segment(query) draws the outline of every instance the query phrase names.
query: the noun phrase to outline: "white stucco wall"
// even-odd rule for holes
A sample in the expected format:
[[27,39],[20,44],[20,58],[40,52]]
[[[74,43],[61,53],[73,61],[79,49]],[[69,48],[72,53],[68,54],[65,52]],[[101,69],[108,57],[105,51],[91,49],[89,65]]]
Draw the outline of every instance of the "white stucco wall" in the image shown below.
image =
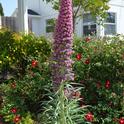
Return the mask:
[[53,18],[57,18],[58,12],[53,9],[52,10],[52,6],[49,2],[49,4],[45,2],[42,1],[44,0],[36,0],[34,1],[28,0],[28,5],[27,3],[28,9],[31,9],[35,11],[40,14],[40,18],[33,17],[32,20],[32,30],[35,34],[40,35],[47,35],[46,32],[46,20],[49,19]]
[[[57,18],[58,14],[58,12],[53,9],[52,10],[52,5],[49,3],[47,3],[42,0],[34,0],[36,1],[26,0],[28,1],[27,4],[27,8],[30,9],[31,9],[39,13],[40,15],[40,17],[39,18],[33,17],[32,20],[32,26],[33,32],[34,32],[38,35],[47,35],[46,30],[46,20],[49,19],[53,18]],[[109,12],[115,12],[117,16],[116,17],[116,23],[117,33],[122,34],[124,34],[124,18],[123,14],[124,10],[124,0],[111,0],[109,3],[110,7]],[[80,19],[76,21],[78,22],[75,27],[75,28],[77,36],[81,36],[80,37],[83,35],[83,18]],[[102,27],[100,26],[98,26],[98,30],[97,30],[99,35],[103,36],[104,35],[104,31]]]
[[41,5],[40,3],[41,6],[40,8],[41,8],[40,12],[41,10],[41,21],[42,27],[41,32],[43,35],[47,35],[46,30],[46,20],[54,18],[57,18],[58,14],[58,11],[54,11],[56,10],[52,9],[52,5],[49,3],[43,2],[43,0],[40,0]]
[[28,0],[27,4],[28,8],[33,10],[39,13],[40,13],[41,8],[40,1],[41,0]]
[[[109,2],[110,10],[109,8],[108,12],[115,12],[116,14],[116,30],[118,34],[124,34],[124,15],[123,17],[124,9],[124,0],[112,0]],[[45,23],[46,19],[57,17],[57,13],[54,9],[53,11],[51,4],[47,4],[41,0],[41,7],[42,23],[42,33],[46,35],[46,30],[45,32],[46,25]],[[83,18],[79,19],[76,21],[78,22],[75,27],[76,32],[77,36],[80,36],[80,38],[83,34]],[[104,35],[104,31],[102,26],[98,26],[97,33],[98,31],[98,35],[102,36]]]
[[[112,0],[109,2],[110,10],[109,8],[108,12],[112,12],[116,13],[116,28],[117,34],[124,34],[124,0]],[[81,37],[83,34],[83,17],[82,20],[81,18],[79,22],[78,20],[78,24],[76,26],[76,31],[77,35]],[[97,25],[97,32],[99,36],[104,36],[104,27],[102,26]]]
[[41,19],[39,18],[32,18],[32,30],[37,36],[41,35],[41,30],[40,30],[42,26],[41,26],[40,22],[41,24]]

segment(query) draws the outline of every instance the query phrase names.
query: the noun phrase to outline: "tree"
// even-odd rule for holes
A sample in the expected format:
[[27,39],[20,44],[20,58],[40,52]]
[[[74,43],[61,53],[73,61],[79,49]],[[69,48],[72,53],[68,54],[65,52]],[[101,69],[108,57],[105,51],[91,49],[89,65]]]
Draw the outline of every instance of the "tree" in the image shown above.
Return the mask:
[[[84,13],[85,12],[90,12],[93,16],[97,17],[95,16],[99,16],[101,20],[102,19],[106,17],[106,12],[109,8],[108,3],[110,0],[73,0],[73,8],[72,6],[73,12],[73,20],[74,26],[77,18],[82,16]],[[49,2],[47,3],[51,2],[53,6],[53,7],[55,10],[59,10],[60,6],[59,7],[60,3],[59,5],[60,0],[42,0],[47,2]]]
[[3,8],[1,2],[0,5],[0,16],[4,16]]

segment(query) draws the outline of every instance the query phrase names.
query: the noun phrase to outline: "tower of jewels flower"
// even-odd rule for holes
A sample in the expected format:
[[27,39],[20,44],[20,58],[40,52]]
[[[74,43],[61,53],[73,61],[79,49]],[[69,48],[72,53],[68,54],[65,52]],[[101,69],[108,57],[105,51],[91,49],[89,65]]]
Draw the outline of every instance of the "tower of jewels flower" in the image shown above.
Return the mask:
[[72,0],[60,0],[60,9],[58,18],[55,29],[54,36],[53,49],[53,53],[52,60],[53,58],[52,70],[52,74],[53,82],[55,86],[59,86],[63,81],[69,81],[74,80],[74,75],[72,69],[73,60],[72,62],[71,57],[71,56],[73,52],[72,50],[73,32],[73,22],[72,5]]

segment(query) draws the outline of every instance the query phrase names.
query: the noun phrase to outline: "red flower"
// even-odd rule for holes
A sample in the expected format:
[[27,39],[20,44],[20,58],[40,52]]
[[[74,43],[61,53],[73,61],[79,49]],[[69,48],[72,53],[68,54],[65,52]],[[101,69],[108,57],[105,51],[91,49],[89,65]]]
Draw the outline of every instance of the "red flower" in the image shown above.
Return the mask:
[[90,64],[90,59],[86,59],[85,62],[85,64]]
[[109,89],[111,85],[109,80],[108,79],[105,83],[105,88],[108,89]]
[[85,40],[87,42],[88,42],[92,39],[90,37],[86,37]]
[[76,56],[77,60],[81,60],[82,56],[81,53],[78,53]]
[[14,82],[12,83],[11,84],[11,88],[15,89],[16,87],[16,83]]
[[119,124],[124,124],[124,118],[120,118],[119,120]]
[[18,115],[16,115],[13,120],[14,123],[18,123],[21,119],[22,118]]
[[17,112],[17,108],[13,108],[9,111],[14,114]]
[[39,63],[35,60],[32,60],[31,64],[34,69],[38,64]]
[[90,112],[85,115],[85,120],[89,122],[92,122],[94,117],[92,113]]

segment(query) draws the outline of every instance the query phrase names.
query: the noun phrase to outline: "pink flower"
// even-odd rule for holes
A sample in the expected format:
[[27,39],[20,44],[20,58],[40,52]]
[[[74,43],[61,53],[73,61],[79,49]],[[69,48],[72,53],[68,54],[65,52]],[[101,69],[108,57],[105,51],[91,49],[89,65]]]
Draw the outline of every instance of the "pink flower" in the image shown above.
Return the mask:
[[71,50],[67,52],[67,55],[71,55],[75,52]]
[[74,80],[74,75],[72,67],[73,62],[71,58],[72,53],[73,39],[73,21],[72,4],[72,0],[60,0],[60,10],[59,14],[55,28],[54,36],[53,49],[53,53],[52,57],[53,63],[51,64],[52,72],[52,78],[54,86],[57,87],[63,82],[66,81],[70,81]]

